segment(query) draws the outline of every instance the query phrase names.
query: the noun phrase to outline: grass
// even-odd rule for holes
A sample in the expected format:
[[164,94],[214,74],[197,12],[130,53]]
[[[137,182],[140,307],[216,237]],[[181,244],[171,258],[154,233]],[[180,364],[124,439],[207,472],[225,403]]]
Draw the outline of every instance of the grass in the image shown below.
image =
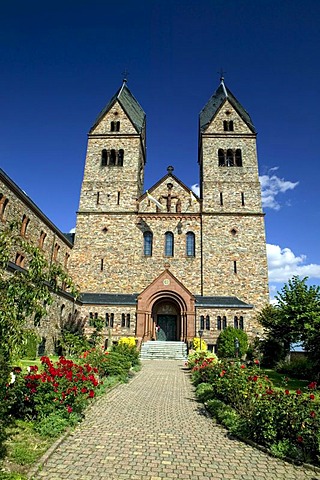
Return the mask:
[[[261,372],[264,372],[271,380],[275,387],[280,388],[285,388],[294,393],[298,389],[305,390],[310,382],[306,380],[301,380],[293,378],[288,377],[288,375],[283,374],[279,373],[272,369],[261,368]],[[289,379],[286,382],[285,379]]]

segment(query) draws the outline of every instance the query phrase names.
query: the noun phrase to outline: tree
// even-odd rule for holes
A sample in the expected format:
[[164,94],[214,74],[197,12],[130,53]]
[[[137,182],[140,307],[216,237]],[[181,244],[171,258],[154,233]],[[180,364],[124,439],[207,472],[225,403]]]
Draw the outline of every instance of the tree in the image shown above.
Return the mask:
[[[221,332],[218,338],[217,343],[217,352],[218,356],[223,358],[230,357],[235,357],[237,353],[240,357],[246,354],[248,347],[248,341],[247,334],[242,330],[236,329],[232,327],[228,327]],[[236,352],[236,344],[235,346],[236,338],[239,342],[239,350],[240,351]]]
[[[19,234],[19,222],[13,222],[0,233],[0,350],[3,357],[9,362],[21,351],[28,322],[33,318],[36,324],[46,313],[46,306],[52,304],[52,292],[58,291],[60,285],[63,281],[75,293],[72,281],[60,266],[56,264],[49,265],[42,253],[38,248],[26,242]],[[18,250],[25,252],[28,261],[26,270],[19,268],[11,274],[7,269],[11,253]]]
[[283,344],[285,349],[285,353],[289,353],[291,343],[297,342],[301,341],[306,349],[315,361],[319,362],[320,355],[319,351],[320,329],[320,287],[307,285],[307,277],[301,279],[295,275],[281,290],[276,296],[277,304],[264,307],[258,316],[258,321],[266,328],[267,337]]

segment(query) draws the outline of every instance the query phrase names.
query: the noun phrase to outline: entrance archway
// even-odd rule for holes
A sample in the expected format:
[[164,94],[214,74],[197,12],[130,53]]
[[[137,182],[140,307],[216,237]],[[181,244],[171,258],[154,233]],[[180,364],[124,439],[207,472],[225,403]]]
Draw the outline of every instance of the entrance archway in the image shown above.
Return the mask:
[[[143,292],[138,295],[136,334],[140,342],[142,342],[156,338],[156,330],[157,320],[161,323],[165,336],[164,340],[171,338],[182,341],[190,341],[195,335],[195,298],[187,288],[166,268]],[[165,318],[165,316],[171,316],[171,318]]]
[[152,311],[152,317],[154,324],[155,338],[160,341],[175,341],[180,340],[181,336],[181,318],[179,305],[175,302],[169,299],[161,299],[156,302],[153,306]]

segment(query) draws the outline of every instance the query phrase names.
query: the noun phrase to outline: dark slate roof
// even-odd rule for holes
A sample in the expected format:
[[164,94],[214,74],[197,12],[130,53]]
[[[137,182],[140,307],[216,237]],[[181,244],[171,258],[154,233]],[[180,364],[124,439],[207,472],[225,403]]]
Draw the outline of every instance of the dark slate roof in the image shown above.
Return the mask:
[[79,300],[84,304],[105,305],[137,305],[137,300],[138,294],[121,294],[99,293],[82,293]]
[[136,129],[138,133],[141,133],[145,122],[145,113],[142,108],[138,102],[132,94],[124,82],[120,89],[116,93],[111,99],[104,109],[100,112],[93,126],[90,131],[94,129],[104,116],[110,109],[117,100],[118,100],[120,104],[132,122]]
[[250,309],[253,308],[253,305],[248,304],[240,300],[236,297],[209,296],[201,296],[195,295],[196,303],[196,307],[208,307],[231,308],[246,308]]
[[223,79],[218,88],[201,111],[199,115],[200,127],[200,131],[203,132],[207,127],[211,121],[226,99],[228,99],[240,116],[252,131],[254,133],[256,133],[255,128],[249,114],[242,106],[227,87],[224,84]]
[[68,235],[68,234],[62,233],[58,228],[40,209],[31,199],[11,178],[0,168],[0,180],[7,184],[8,186],[15,194],[21,200],[50,228],[69,246],[72,247],[73,243]]

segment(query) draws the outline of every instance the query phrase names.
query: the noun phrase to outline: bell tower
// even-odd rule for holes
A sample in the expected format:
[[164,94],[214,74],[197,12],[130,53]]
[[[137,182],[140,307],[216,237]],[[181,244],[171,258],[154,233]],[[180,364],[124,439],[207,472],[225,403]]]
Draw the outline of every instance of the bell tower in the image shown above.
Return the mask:
[[136,199],[143,193],[144,167],[146,160],[145,129],[145,114],[141,107],[128,88],[125,80],[121,87],[98,116],[88,135],[88,142],[84,175],[81,192],[79,212],[127,212],[136,210]]
[[200,176],[200,194],[202,201],[202,232],[203,258],[207,259],[203,266],[203,296],[217,292],[221,295],[233,295],[248,303],[261,307],[268,302],[268,282],[264,215],[262,210],[261,191],[258,173],[258,166],[256,146],[256,132],[249,114],[226,86],[222,77],[220,85],[199,114],[199,154]]

